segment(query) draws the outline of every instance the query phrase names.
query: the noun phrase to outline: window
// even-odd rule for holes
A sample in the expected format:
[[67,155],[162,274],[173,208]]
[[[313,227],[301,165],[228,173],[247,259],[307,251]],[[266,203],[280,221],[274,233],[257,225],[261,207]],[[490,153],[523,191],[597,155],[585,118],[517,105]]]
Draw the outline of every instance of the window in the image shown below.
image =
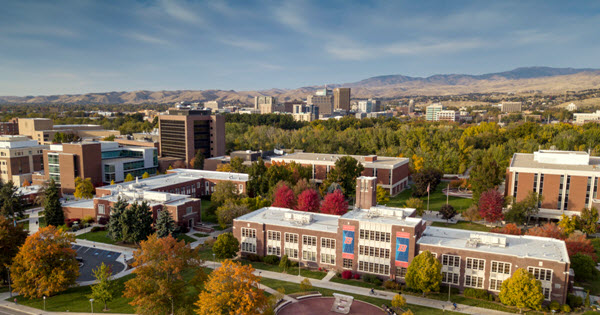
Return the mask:
[[243,252],[256,253],[256,245],[252,243],[246,242],[242,242],[241,245],[241,251]]
[[396,276],[401,278],[405,278],[407,272],[407,268],[403,267],[396,267]]
[[302,259],[308,261],[316,261],[316,252],[312,251],[308,251],[304,250],[302,252]]
[[465,286],[468,287],[479,288],[483,288],[483,277],[474,276],[466,275],[465,278]]
[[459,273],[446,272],[442,272],[442,283],[459,285]]
[[501,285],[503,281],[501,280],[494,279],[490,279],[490,285],[489,290],[494,291],[500,291],[501,289]]
[[267,255],[272,255],[281,256],[281,248],[277,246],[273,246],[269,245],[267,247]]
[[317,244],[317,238],[313,236],[311,236],[303,235],[303,245],[312,246],[316,246]]
[[550,300],[550,288],[542,288],[543,294],[546,300]]
[[298,243],[298,234],[286,233],[285,234],[285,242],[290,243]]
[[241,236],[244,237],[252,238],[256,238],[256,229],[242,228],[241,229]]
[[98,214],[100,214],[104,215],[105,213],[105,206],[102,204],[98,204]]
[[391,241],[391,233],[387,232],[383,232],[367,230],[361,229],[359,232],[359,239],[366,240],[371,240],[385,242],[390,243]]
[[352,269],[353,261],[352,259],[343,258],[343,268],[348,269]]
[[281,232],[277,231],[269,231],[267,232],[268,240],[272,240],[279,241],[281,240]]
[[186,210],[186,215],[192,214],[193,210],[193,207],[189,206],[191,207],[187,207]]
[[333,254],[323,254],[322,252],[321,257],[321,263],[333,265],[335,265],[335,257],[337,257]]
[[484,270],[485,260],[481,259],[469,258],[467,258],[467,262],[466,267],[467,269],[480,270]]
[[389,265],[387,265],[375,263],[363,261],[359,261],[359,262],[358,270],[363,272],[379,274],[385,275],[389,275]]
[[288,256],[288,258],[293,258],[297,259],[298,257],[298,249],[285,248],[284,250],[284,254]]
[[447,266],[456,267],[460,267],[460,256],[448,255],[444,255],[446,254],[442,255],[442,265]]
[[493,273],[510,274],[511,265],[510,263],[502,262],[492,261],[491,266],[491,272]]
[[327,238],[321,238],[321,248],[326,248],[335,249],[335,239]]
[[519,173],[515,173],[514,184],[513,190],[514,188],[513,194],[513,198],[516,198],[517,194],[518,183]]
[[387,259],[390,258],[390,249],[380,248],[360,245],[359,248],[359,254],[362,255],[374,257],[385,258]]
[[538,268],[534,267],[530,267],[529,266],[528,271],[533,274],[536,279],[542,281],[552,281],[552,270],[550,269]]

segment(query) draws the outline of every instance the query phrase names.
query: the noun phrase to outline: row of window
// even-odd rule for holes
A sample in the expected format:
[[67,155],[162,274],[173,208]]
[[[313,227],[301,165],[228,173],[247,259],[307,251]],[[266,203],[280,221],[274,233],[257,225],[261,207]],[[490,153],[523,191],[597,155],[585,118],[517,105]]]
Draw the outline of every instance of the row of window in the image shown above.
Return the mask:
[[241,245],[241,251],[246,252],[252,253],[256,253],[256,245],[252,243],[244,242],[242,242]]
[[313,236],[311,236],[303,235],[303,245],[310,246],[316,246],[317,244],[317,238]]
[[390,266],[388,265],[375,263],[371,262],[359,261],[358,270],[359,271],[378,274],[387,275],[389,275],[390,270]]
[[[491,272],[496,273],[506,274],[510,274],[511,264],[505,262],[491,261]],[[445,266],[456,267],[460,267],[460,256],[452,255],[448,255],[444,254],[442,257],[442,265]],[[467,258],[467,263],[466,268],[474,270],[484,270],[485,264],[485,260],[472,258]]]
[[386,249],[382,248],[367,246],[360,245],[359,248],[359,254],[373,257],[386,258],[386,259],[390,258],[390,249]]
[[285,242],[288,243],[298,243],[298,234],[286,233],[285,234]]
[[312,251],[308,251],[304,250],[302,252],[302,259],[306,261],[311,261],[316,262],[316,252]]
[[485,260],[481,259],[471,258],[467,258],[466,263],[466,269],[479,270],[484,270],[485,264]]
[[286,248],[284,250],[284,254],[288,256],[288,258],[292,258],[297,259],[298,257],[298,249]]
[[442,265],[447,266],[460,267],[460,256],[448,255],[442,255]]
[[537,280],[544,281],[552,281],[552,271],[551,269],[547,269],[534,267],[528,267],[528,272],[532,273]]
[[459,274],[457,273],[446,272],[442,272],[442,283],[459,285],[458,284],[459,282]]
[[281,248],[277,246],[269,246],[271,245],[267,246],[267,255],[272,255],[281,256]]
[[465,277],[465,282],[464,286],[467,287],[479,288],[483,288],[483,282],[484,278],[482,277],[467,275]]
[[390,243],[391,241],[391,233],[389,232],[383,232],[368,230],[361,229],[359,233],[359,238],[362,240],[370,240],[386,242]]
[[256,229],[245,228],[241,228],[241,236],[244,237],[252,238],[256,238]]
[[336,263],[336,255],[332,254],[323,254],[322,252],[321,257],[321,263],[333,265],[337,264]]
[[281,239],[281,232],[275,231],[268,231],[267,234],[267,239],[269,240],[280,241]]

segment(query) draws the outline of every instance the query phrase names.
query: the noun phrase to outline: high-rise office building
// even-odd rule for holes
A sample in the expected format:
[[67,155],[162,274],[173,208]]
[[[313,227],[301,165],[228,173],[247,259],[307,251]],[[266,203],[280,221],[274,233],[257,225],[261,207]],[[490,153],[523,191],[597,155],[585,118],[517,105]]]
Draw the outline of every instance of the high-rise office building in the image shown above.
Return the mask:
[[351,88],[335,88],[333,92],[334,98],[334,109],[341,109],[347,111],[351,110],[350,109]]
[[162,157],[182,158],[188,165],[194,158],[197,151],[200,150],[206,158],[221,156],[225,154],[225,124],[224,117],[220,115],[211,115],[211,111],[186,107],[170,108],[167,115],[159,115],[159,131],[160,153]]
[[436,119],[436,114],[441,111],[444,110],[444,106],[440,103],[435,103],[426,107],[426,120],[429,121],[435,121]]
[[256,96],[255,99],[255,109],[261,110],[260,111],[260,113],[263,114],[271,113],[275,111],[277,111],[273,108],[276,107],[277,103],[277,99],[275,97],[269,96]]

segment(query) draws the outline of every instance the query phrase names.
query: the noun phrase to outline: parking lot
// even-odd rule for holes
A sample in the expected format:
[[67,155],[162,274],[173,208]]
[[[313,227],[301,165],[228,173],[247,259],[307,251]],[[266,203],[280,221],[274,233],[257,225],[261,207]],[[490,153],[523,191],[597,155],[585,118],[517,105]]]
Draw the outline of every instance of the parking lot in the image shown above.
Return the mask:
[[97,268],[103,262],[107,265],[111,266],[113,275],[122,271],[125,267],[123,263],[115,261],[121,255],[120,253],[96,248],[77,245],[73,245],[72,247],[76,252],[77,257],[81,257],[83,260],[83,264],[80,268],[80,274],[77,280],[79,282],[95,280],[92,270]]

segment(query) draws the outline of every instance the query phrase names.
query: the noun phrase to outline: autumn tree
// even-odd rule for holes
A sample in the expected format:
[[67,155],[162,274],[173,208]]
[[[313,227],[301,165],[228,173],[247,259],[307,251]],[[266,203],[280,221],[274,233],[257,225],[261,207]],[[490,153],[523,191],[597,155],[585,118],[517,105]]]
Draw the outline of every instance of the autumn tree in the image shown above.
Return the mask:
[[9,266],[19,251],[19,247],[24,243],[28,235],[28,231],[24,230],[22,224],[18,224],[15,226],[12,221],[1,215],[0,216],[0,251],[3,255],[0,255],[0,277],[5,280],[6,268],[3,266]]
[[502,194],[495,189],[491,189],[481,194],[479,201],[479,212],[480,216],[490,223],[494,223],[503,219],[503,215],[502,211],[504,202],[504,198]]
[[262,290],[258,289],[259,277],[253,274],[254,270],[251,266],[228,260],[225,260],[220,267],[214,271],[209,275],[208,280],[204,286],[205,290],[200,293],[198,300],[195,304],[197,306],[196,313],[200,315],[207,314],[240,314],[257,315],[262,313],[268,306],[267,299]]
[[90,178],[87,178],[83,179],[80,177],[76,177],[75,180],[75,188],[74,197],[81,199],[92,199],[94,196],[94,187],[92,183]]
[[518,202],[513,203],[510,210],[506,212],[505,217],[506,220],[514,223],[521,224],[528,222],[531,217],[539,212],[539,206],[543,200],[543,196],[538,194],[534,191],[530,191],[528,195],[522,200]]
[[489,154],[484,155],[472,162],[474,166],[470,173],[470,181],[473,194],[473,200],[477,204],[482,193],[495,188],[501,183],[504,174],[494,157]]
[[60,226],[64,224],[64,214],[60,200],[60,196],[58,188],[55,183],[54,179],[51,179],[45,192],[44,204],[43,204],[45,216],[46,223],[47,225]]
[[217,207],[223,204],[228,200],[233,200],[237,199],[241,197],[238,192],[238,188],[236,184],[230,181],[223,181],[218,183],[215,187],[214,191],[211,195],[211,202]]
[[216,257],[220,259],[229,259],[235,257],[240,248],[239,241],[235,238],[231,232],[227,232],[229,233],[224,233],[218,236],[216,241],[213,246],[212,250]]
[[599,218],[598,210],[593,206],[590,210],[587,207],[582,209],[578,221],[578,228],[585,233],[590,234],[594,234],[597,230],[597,226]]
[[241,157],[234,157],[230,159],[231,172],[240,173],[244,173],[247,171],[245,165],[243,165],[244,161]]
[[125,200],[119,197],[116,203],[114,203],[111,209],[107,229],[107,236],[114,241],[123,241],[123,236],[122,229],[123,231],[122,222],[122,216],[126,209],[128,204]]
[[412,178],[414,183],[412,193],[413,197],[418,197],[427,196],[428,192],[427,191],[428,187],[430,193],[434,191],[440,182],[443,174],[439,171],[434,169],[424,169],[419,172],[412,174]]
[[449,220],[453,218],[457,213],[453,206],[449,204],[446,204],[442,206],[439,212],[441,212],[440,213],[444,219]]
[[502,227],[497,227],[491,230],[491,232],[496,233],[512,235],[523,235],[522,231],[517,225],[513,223],[509,223]]
[[542,293],[541,282],[535,279],[533,275],[522,268],[518,268],[510,278],[502,282],[501,289],[499,296],[501,302],[506,305],[518,307],[520,311],[525,308],[539,309],[544,299],[544,295]]
[[348,210],[348,204],[344,196],[340,190],[336,190],[335,192],[327,194],[324,199],[321,205],[320,210],[321,213],[330,214],[341,215],[345,214]]
[[576,230],[577,226],[577,217],[575,216],[568,216],[564,214],[562,214],[558,223],[558,225],[565,235],[569,235]]
[[482,219],[481,215],[480,214],[477,205],[473,205],[469,206],[466,210],[461,213],[461,217],[466,220],[470,222],[478,221]]
[[442,278],[441,269],[441,264],[430,251],[424,251],[414,258],[408,268],[405,279],[408,287],[422,291],[424,295],[430,292],[438,292]]
[[203,170],[204,168],[204,163],[205,157],[201,150],[197,150],[192,164],[194,169]]
[[527,235],[545,237],[553,238],[558,239],[562,239],[563,237],[563,232],[555,223],[551,222],[549,223],[545,223],[544,225],[536,227],[531,228],[524,234]]
[[278,207],[292,209],[295,207],[297,201],[294,193],[292,189],[284,182],[280,182],[274,192],[272,207]]
[[5,184],[0,187],[0,214],[10,219],[15,219],[23,216],[23,209],[21,200],[19,195],[17,191],[19,189],[13,184],[12,179]]
[[125,178],[124,181],[125,182],[130,182],[135,180],[134,175],[133,177],[132,173],[128,173]]
[[587,255],[591,257],[596,261],[597,259],[595,252],[594,247],[590,239],[587,238],[585,234],[577,231],[571,234],[565,241],[565,245],[566,245],[569,256],[572,256],[579,253]]
[[298,196],[298,200],[296,209],[301,211],[314,212],[318,212],[320,207],[320,196],[318,192],[314,189],[308,189],[301,192]]
[[43,296],[51,296],[66,289],[75,284],[75,281],[79,275],[79,265],[75,258],[76,252],[71,247],[71,243],[75,241],[74,235],[51,225],[47,227],[38,229],[39,231],[27,238],[25,242],[14,259],[11,268],[11,278],[13,282],[13,289],[20,294],[26,297],[33,298],[40,298]]
[[104,311],[108,310],[107,303],[111,301],[114,297],[116,293],[116,287],[113,281],[112,276],[112,271],[110,266],[106,265],[102,261],[101,265],[94,269],[92,271],[97,283],[91,286],[91,293],[88,298],[90,298],[103,303],[104,305]]
[[163,206],[162,210],[159,212],[155,227],[157,235],[160,238],[167,237],[168,235],[172,235],[176,228],[175,222],[170,213],[166,208],[166,206]]
[[409,208],[414,208],[418,216],[422,216],[424,214],[425,208],[424,203],[420,198],[412,197],[405,202],[404,207]]
[[356,179],[361,176],[361,175],[364,170],[364,166],[358,161],[354,158],[350,156],[344,156],[337,159],[335,163],[334,168],[328,173],[326,182],[329,184],[333,183],[337,183],[341,186],[343,193],[347,196],[354,196],[356,187]]
[[378,185],[376,191],[377,204],[386,204],[389,202],[389,198],[390,194],[388,189],[383,188],[382,186]]
[[391,304],[395,309],[399,309],[403,308],[406,304],[406,299],[400,294],[396,294],[393,298]]
[[297,182],[296,183],[292,188],[294,192],[295,195],[298,196],[303,192],[310,189],[317,190],[317,189],[316,185],[312,182],[311,182],[306,179],[303,178]]
[[150,177],[150,174],[148,172],[144,172],[142,175],[142,179],[146,179]]
[[[136,307],[136,312],[140,314],[175,314],[178,310],[183,309],[188,305],[193,302],[186,293],[189,285],[194,285],[198,290],[205,276],[201,267],[202,263],[199,254],[199,248],[193,249],[182,240],[178,241],[171,236],[159,238],[155,234],[150,236],[147,240],[140,243],[140,249],[135,251],[134,255],[133,272],[136,276],[125,283],[124,297],[134,299],[129,303]],[[194,274],[192,281],[186,281],[184,274]]]
[[247,213],[251,212],[247,205],[243,204],[239,204],[232,200],[228,200],[222,205],[218,207],[216,213],[218,222],[223,229],[228,225],[232,224],[234,219]]
[[300,290],[304,292],[310,291],[313,289],[313,285],[312,284],[308,278],[304,278],[300,283]]

